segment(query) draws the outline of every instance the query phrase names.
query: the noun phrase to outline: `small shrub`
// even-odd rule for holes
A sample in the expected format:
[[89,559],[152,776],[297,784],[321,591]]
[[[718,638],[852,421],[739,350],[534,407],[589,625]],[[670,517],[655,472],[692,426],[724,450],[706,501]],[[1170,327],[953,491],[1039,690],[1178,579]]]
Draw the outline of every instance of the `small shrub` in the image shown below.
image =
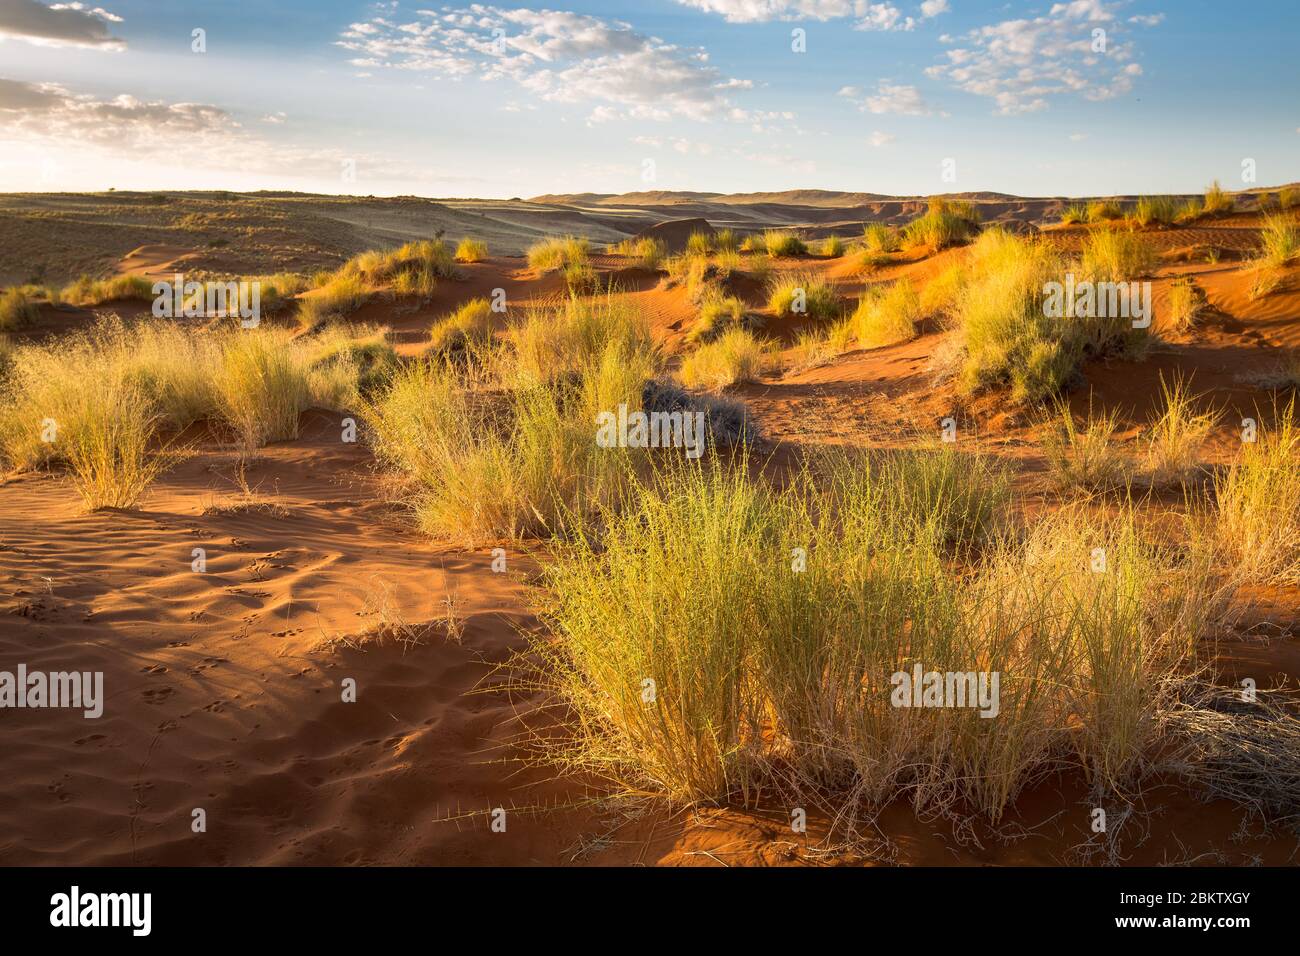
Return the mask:
[[787,274],[776,277],[769,285],[768,296],[768,306],[777,317],[802,317],[817,320],[829,319],[838,316],[841,308],[839,298],[833,286],[819,273]]
[[722,229],[714,233],[713,238],[713,246],[718,253],[734,252],[738,251],[736,238],[733,230],[729,229]]
[[126,300],[154,300],[153,280],[141,276],[121,275],[105,280],[94,280],[84,275],[71,285],[63,289],[59,296],[62,301],[79,307],[94,307],[111,301]]
[[1095,282],[1127,282],[1149,274],[1155,269],[1158,261],[1154,247],[1136,233],[1125,229],[1099,228],[1090,230],[1083,244],[1081,270],[1086,277]]
[[898,251],[901,246],[901,238],[897,229],[882,223],[871,223],[865,227],[863,237],[863,245],[866,250],[877,255],[882,255]]
[[1197,412],[1197,398],[1191,393],[1189,383],[1180,376],[1169,383],[1161,375],[1161,395],[1164,409],[1147,434],[1147,473],[1152,487],[1184,484],[1191,479],[1199,468],[1199,450],[1221,417],[1221,411]]
[[1218,509],[1217,532],[1225,550],[1237,560],[1241,572],[1252,580],[1300,583],[1300,429],[1296,422],[1294,398],[1282,411],[1274,428],[1260,431],[1254,443],[1242,443],[1240,459],[1215,479],[1215,493]]
[[1224,190],[1216,179],[1205,191],[1203,205],[1204,214],[1210,215],[1231,212],[1236,204],[1234,198]]
[[21,289],[8,289],[0,293],[0,332],[14,331],[35,322],[39,314],[36,304]]
[[830,236],[823,240],[821,244],[820,251],[821,255],[828,258],[838,258],[843,256],[845,247],[844,241],[839,236]]
[[856,339],[861,347],[869,349],[909,341],[917,336],[915,322],[921,317],[918,297],[910,281],[904,279],[894,283],[885,290],[877,288],[868,291],[862,298],[851,319]]
[[696,231],[689,236],[686,246],[686,254],[693,256],[698,256],[707,257],[712,250],[712,237],[707,233]]
[[1178,213],[1178,204],[1172,197],[1164,196],[1143,196],[1137,203],[1133,212],[1133,218],[1136,223],[1142,226],[1157,224],[1167,225],[1174,222]]
[[445,352],[464,349],[487,343],[492,338],[493,324],[493,313],[490,301],[485,298],[475,298],[464,304],[450,316],[434,324],[431,330],[431,349],[438,352]]
[[733,385],[756,381],[767,364],[768,349],[746,329],[736,327],[727,330],[714,341],[704,344],[684,358],[678,374],[682,384],[689,388],[700,388],[712,391],[719,391]]
[[935,251],[963,243],[974,237],[979,231],[979,216],[973,204],[938,198],[930,200],[927,212],[907,225],[902,234],[902,243],[910,248],[925,246]]
[[488,247],[486,242],[477,239],[463,238],[457,246],[454,257],[458,261],[464,263],[477,263],[488,257]]
[[1173,281],[1169,289],[1169,312],[1168,321],[1169,327],[1178,332],[1186,332],[1194,327],[1203,305],[1204,301],[1191,277],[1184,277]]
[[744,319],[746,309],[742,301],[734,297],[713,297],[705,300],[701,308],[700,315],[687,334],[686,341],[690,343],[711,341],[728,329],[740,326]]
[[601,283],[600,277],[592,266],[585,262],[574,262],[564,268],[564,279],[566,287],[571,295],[590,295],[600,291]]
[[569,236],[543,240],[530,247],[527,253],[527,258],[530,268],[543,272],[561,271],[572,265],[586,264],[589,258],[590,246],[588,240]]
[[792,232],[781,230],[767,230],[762,237],[763,245],[768,255],[774,257],[790,257],[806,255],[808,251],[805,243]]
[[1042,425],[1042,447],[1052,476],[1059,489],[1093,491],[1104,490],[1121,482],[1125,476],[1125,462],[1114,446],[1113,441],[1118,428],[1117,412],[1094,412],[1090,402],[1088,415],[1081,429],[1066,401],[1057,401],[1054,413],[1046,418]]
[[360,308],[372,294],[359,274],[340,273],[308,296],[298,299],[298,309],[297,320],[300,327],[310,330],[318,328],[329,320],[346,316]]
[[1081,224],[1088,221],[1088,207],[1080,203],[1074,203],[1065,207],[1061,213],[1060,218],[1060,222],[1064,224]]
[[1098,223],[1116,220],[1123,218],[1123,208],[1117,200],[1093,200],[1087,204],[1087,222],[1092,223]]

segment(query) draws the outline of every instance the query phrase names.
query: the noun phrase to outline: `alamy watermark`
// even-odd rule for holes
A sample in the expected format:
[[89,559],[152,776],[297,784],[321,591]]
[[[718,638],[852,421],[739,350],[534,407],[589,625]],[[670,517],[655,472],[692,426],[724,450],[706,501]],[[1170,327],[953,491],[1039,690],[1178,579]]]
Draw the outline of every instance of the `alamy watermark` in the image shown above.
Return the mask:
[[629,411],[627,403],[619,404],[617,413],[603,410],[596,415],[596,444],[602,448],[626,447],[631,448],[685,448],[687,458],[699,458],[703,453],[705,438],[705,416],[703,411],[685,411],[662,412]]
[[916,663],[910,673],[903,671],[895,672],[891,678],[892,690],[890,700],[895,708],[979,708],[981,718],[995,718],[1000,710],[1000,672],[951,672],[925,671],[922,663]]
[[19,664],[16,672],[0,671],[0,708],[57,708],[82,709],[85,719],[97,719],[103,714],[103,672],[57,672],[28,671],[26,664]]
[[1046,318],[1119,318],[1130,319],[1134,329],[1148,329],[1152,323],[1151,282],[1076,281],[1074,273],[1066,273],[1065,282],[1048,281],[1044,285],[1043,311]]
[[74,884],[68,893],[56,893],[51,898],[50,926],[61,928],[94,927],[129,927],[134,936],[141,937],[151,935],[151,893],[101,893],[83,892]]
[[261,297],[261,280],[245,281],[185,281],[184,276],[178,273],[173,280],[156,281],[152,288],[154,299],[152,313],[155,318],[210,318],[239,317],[243,328],[256,328],[260,323]]

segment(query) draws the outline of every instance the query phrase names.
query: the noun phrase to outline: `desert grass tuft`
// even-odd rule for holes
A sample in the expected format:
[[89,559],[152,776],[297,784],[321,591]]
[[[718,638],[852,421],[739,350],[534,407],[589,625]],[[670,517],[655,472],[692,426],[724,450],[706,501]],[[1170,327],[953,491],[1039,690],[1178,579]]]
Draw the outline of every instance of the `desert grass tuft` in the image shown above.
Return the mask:
[[1233,196],[1226,192],[1216,179],[1205,191],[1203,201],[1203,212],[1207,215],[1214,215],[1231,212],[1235,206],[1235,201]]
[[740,327],[734,327],[725,331],[715,340],[702,345],[683,359],[678,374],[682,384],[688,388],[698,388],[710,391],[720,391],[734,385],[756,381],[768,364],[770,349],[748,330]]
[[841,310],[839,297],[833,285],[821,273],[783,273],[770,280],[768,288],[767,305],[776,316],[784,318],[796,317],[817,320],[825,320],[837,317]]
[[806,255],[808,251],[806,244],[796,235],[792,232],[784,230],[768,230],[762,234],[763,247],[770,257],[792,257]]
[[1300,427],[1297,423],[1294,397],[1276,416],[1276,423],[1272,428],[1259,430],[1252,442],[1243,442],[1239,459],[1216,478],[1214,488],[1218,511],[1217,527],[1222,544],[1238,563],[1243,573],[1255,581],[1278,580],[1300,584]]
[[911,281],[904,279],[891,284],[887,288],[873,287],[864,294],[851,318],[856,340],[862,348],[870,349],[908,341],[917,336],[915,323],[921,317],[919,300]]
[[464,238],[458,243],[454,256],[456,261],[464,263],[475,263],[486,259],[489,253],[487,243],[481,240],[469,238]]
[[1066,401],[1057,401],[1053,412],[1043,419],[1041,444],[1054,482],[1060,490],[1103,491],[1122,483],[1126,476],[1127,462],[1114,445],[1118,424],[1118,413],[1114,411],[1095,411],[1090,400],[1088,414],[1081,427]]
[[978,212],[973,203],[935,198],[929,201],[927,212],[907,225],[902,234],[902,243],[909,248],[924,246],[936,251],[968,241],[978,233],[980,220]]
[[1161,375],[1162,410],[1146,435],[1146,478],[1154,488],[1185,484],[1193,479],[1200,469],[1199,453],[1202,445],[1222,417],[1220,410],[1198,411],[1198,397],[1191,392],[1190,382],[1180,375],[1168,381]]
[[0,333],[18,330],[35,322],[39,314],[36,303],[21,289],[7,289],[0,293]]
[[588,240],[571,236],[560,238],[553,238],[540,241],[529,248],[527,252],[527,258],[530,268],[542,272],[562,271],[570,266],[585,264],[589,261],[590,247]]

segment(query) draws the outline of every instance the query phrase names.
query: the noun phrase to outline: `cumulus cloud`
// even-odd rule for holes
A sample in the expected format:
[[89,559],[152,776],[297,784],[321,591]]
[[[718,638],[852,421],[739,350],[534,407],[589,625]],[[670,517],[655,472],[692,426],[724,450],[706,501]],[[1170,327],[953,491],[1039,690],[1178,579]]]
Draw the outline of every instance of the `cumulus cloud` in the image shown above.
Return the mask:
[[226,169],[231,151],[239,153],[241,171],[338,179],[342,162],[351,161],[370,180],[444,181],[423,168],[373,154],[272,142],[246,131],[230,112],[213,105],[142,100],[127,94],[105,99],[74,92],[56,83],[28,83],[0,77],[0,129],[6,142],[37,145],[48,150],[70,150],[123,157],[145,164],[160,163],[207,169]]
[[0,4],[0,42],[11,39],[42,46],[64,46],[94,48],[117,51],[125,48],[125,43],[110,33],[108,24],[122,22],[122,18],[100,7],[91,8],[80,2],[57,3],[48,5],[37,0],[3,0]]
[[782,21],[855,19],[854,30],[912,30],[919,20],[928,19],[948,10],[948,0],[923,0],[918,17],[906,16],[894,3],[865,0],[677,0],[683,5],[709,13],[717,14],[734,23],[749,23]]
[[1073,0],[1053,5],[1046,16],[1007,20],[968,31],[956,48],[945,51],[946,62],[926,69],[929,76],[950,81],[964,91],[994,100],[996,114],[1009,115],[1047,110],[1051,97],[1070,94],[1093,100],[1106,100],[1127,94],[1133,88],[1133,78],[1141,74],[1141,66],[1133,60],[1136,48],[1126,39],[1127,27],[1115,14],[1119,4],[1096,0]]
[[508,80],[541,99],[554,102],[598,104],[588,120],[595,123],[619,119],[717,118],[734,109],[728,92],[753,86],[749,81],[726,77],[709,64],[706,51],[681,48],[634,30],[629,24],[571,12],[504,8],[476,5],[463,9],[421,10],[411,22],[401,22],[381,16],[349,27],[336,43],[354,54],[352,65],[367,69],[383,68],[426,72],[454,80],[475,77],[489,81]]
[[895,135],[880,131],[873,131],[869,139],[870,145],[877,148],[892,144],[896,139]]
[[866,93],[857,87],[847,86],[840,89],[837,94],[855,102],[861,111],[876,114],[894,114],[920,116],[948,115],[937,110],[930,105],[915,86],[889,83],[883,81],[878,84],[875,93]]

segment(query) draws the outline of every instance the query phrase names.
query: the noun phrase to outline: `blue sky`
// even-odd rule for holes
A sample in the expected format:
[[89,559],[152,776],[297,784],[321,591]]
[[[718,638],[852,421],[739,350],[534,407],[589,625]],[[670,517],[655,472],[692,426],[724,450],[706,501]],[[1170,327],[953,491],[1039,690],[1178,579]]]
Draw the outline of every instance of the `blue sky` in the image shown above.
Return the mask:
[[[1290,0],[1230,4],[1213,0],[1068,0],[1058,3],[984,3],[960,0],[652,0],[636,4],[554,1],[548,4],[363,3],[346,0],[92,0],[88,3],[0,0],[0,190],[276,188],[355,194],[505,197],[554,192],[683,189],[731,192],[816,187],[903,195],[988,189],[1025,195],[1191,192],[1216,178],[1230,188],[1300,180],[1300,107],[1294,63],[1300,6]],[[206,52],[193,51],[195,29],[205,30]],[[1241,179],[1249,159],[1257,182]]]

